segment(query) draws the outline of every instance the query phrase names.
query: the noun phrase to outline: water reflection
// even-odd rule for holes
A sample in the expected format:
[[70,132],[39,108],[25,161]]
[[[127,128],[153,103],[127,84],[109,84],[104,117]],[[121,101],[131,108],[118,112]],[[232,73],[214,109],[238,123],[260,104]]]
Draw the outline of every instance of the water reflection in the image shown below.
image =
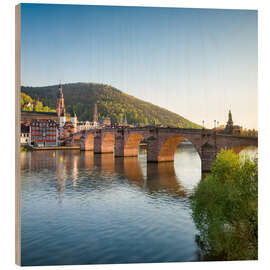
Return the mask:
[[114,155],[110,153],[105,153],[107,154],[95,154],[94,157],[94,165],[96,170],[102,171],[105,175],[110,176],[114,174],[115,170],[115,166]]
[[[113,154],[95,154],[91,151],[81,151],[76,150],[64,151],[43,151],[25,152],[21,153],[21,170],[30,174],[37,174],[42,173],[48,176],[48,174],[54,175],[57,182],[57,190],[62,193],[65,188],[67,179],[70,179],[74,188],[80,185],[89,185],[93,184],[93,179],[106,180],[112,181],[114,177],[123,178],[132,186],[137,187],[146,192],[153,193],[166,193],[173,196],[186,196],[192,189],[200,180],[200,159],[194,149],[186,147],[177,149],[175,158],[175,162],[149,163],[146,162],[146,155],[141,150],[139,158],[135,157],[115,158]],[[246,156],[257,157],[257,148],[250,147],[240,152],[241,156]]]
[[185,196],[186,194],[183,187],[178,179],[176,175],[173,162],[163,162],[161,163],[148,163],[147,166],[147,189],[151,192],[156,192],[167,193],[171,195],[178,196]]
[[[193,222],[190,216],[189,203],[186,199],[186,182],[191,180],[185,175],[191,171],[184,167],[192,167],[198,161],[192,158],[188,159],[181,152],[177,153],[175,163],[171,162],[156,164],[147,164],[145,153],[141,152],[138,158],[116,158],[111,154],[95,154],[91,151],[82,152],[75,150],[68,151],[41,151],[21,153],[22,190],[22,261],[24,265],[104,263],[145,262],[191,261],[196,259],[196,245],[194,241],[195,229]],[[184,152],[189,156],[196,157],[196,152]],[[68,249],[70,256],[65,255]]]
[[[35,151],[31,152],[25,152],[21,153],[21,169],[24,170],[39,171],[43,169],[56,169],[57,159],[57,157],[55,157],[55,151]],[[56,155],[58,154],[56,151]]]
[[22,265],[48,265],[147,262],[169,262],[198,260],[197,253],[197,246],[194,239],[197,232],[191,216],[190,203],[188,196],[196,184],[200,181],[201,173],[200,159],[194,147],[185,146],[176,150],[175,161],[156,164],[146,162],[146,155],[141,151],[138,158],[116,158],[111,154],[95,155],[90,151],[81,152],[76,150],[64,151],[42,151],[22,153],[21,158],[21,197]]
[[43,170],[47,170],[52,172],[56,171],[57,189],[59,192],[63,192],[66,185],[67,178],[71,178],[73,187],[78,187],[78,180],[83,173],[86,178],[100,174],[107,179],[111,180],[114,175],[122,176],[128,181],[130,185],[136,186],[147,192],[153,193],[167,193],[174,196],[185,196],[186,194],[183,187],[176,174],[173,162],[153,163],[144,164],[146,167],[146,175],[142,169],[142,163],[146,162],[143,158],[139,160],[137,157],[115,158],[113,154],[95,154],[91,151],[86,151],[82,152],[78,151],[38,151],[30,153],[23,153],[21,156],[21,166],[22,170],[29,170],[37,173]]
[[144,176],[142,172],[141,166],[137,157],[130,157],[126,158],[123,158],[122,161],[124,164],[124,174],[131,184],[133,184],[142,188],[144,187],[145,181]]

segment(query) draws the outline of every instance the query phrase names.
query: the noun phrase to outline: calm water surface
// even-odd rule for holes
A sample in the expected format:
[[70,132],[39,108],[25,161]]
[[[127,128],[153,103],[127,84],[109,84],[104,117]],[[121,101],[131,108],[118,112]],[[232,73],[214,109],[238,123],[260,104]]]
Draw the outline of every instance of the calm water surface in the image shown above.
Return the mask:
[[189,196],[194,186],[200,181],[201,175],[200,158],[192,146],[183,145],[177,150],[174,163],[147,164],[145,151],[141,148],[139,158],[116,158],[111,154],[95,155],[91,152],[69,151],[41,151],[21,153],[22,186],[21,201],[21,227],[22,265],[88,264],[113,263],[196,261],[198,257],[198,251],[195,241],[196,229],[191,217],[190,203]]

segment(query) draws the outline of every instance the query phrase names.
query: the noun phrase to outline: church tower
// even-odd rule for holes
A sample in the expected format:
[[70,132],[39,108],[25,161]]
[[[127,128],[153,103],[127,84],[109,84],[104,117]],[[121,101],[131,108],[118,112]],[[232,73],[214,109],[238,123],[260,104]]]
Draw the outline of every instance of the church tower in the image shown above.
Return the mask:
[[71,121],[74,127],[75,132],[77,132],[77,116],[75,112],[73,111],[71,115]]
[[63,110],[60,116],[59,127],[62,128],[64,127],[66,120],[66,118]]
[[226,133],[231,134],[233,133],[233,127],[234,129],[232,117],[231,110],[229,110],[227,125],[226,124],[225,131]]
[[228,120],[227,125],[229,126],[233,126],[233,122],[232,117],[231,110],[229,110]]
[[95,104],[94,107],[93,118],[93,122],[96,123],[98,122],[98,117],[97,104]]
[[58,92],[57,99],[56,108],[56,110],[58,117],[59,118],[63,112],[65,115],[65,109],[64,100],[62,86],[60,81]]

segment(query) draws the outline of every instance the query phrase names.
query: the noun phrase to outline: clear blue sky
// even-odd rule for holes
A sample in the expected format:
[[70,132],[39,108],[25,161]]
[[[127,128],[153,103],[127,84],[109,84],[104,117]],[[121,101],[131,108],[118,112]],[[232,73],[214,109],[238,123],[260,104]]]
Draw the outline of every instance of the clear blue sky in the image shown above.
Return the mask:
[[213,127],[214,119],[224,124],[227,120],[228,110],[232,110],[234,123],[250,128],[257,128],[257,11],[247,10],[186,9],[176,8],[115,7],[103,6],[54,5],[22,4],[21,45],[22,51],[22,86],[41,86],[57,84],[61,79],[62,83],[77,82],[93,82],[109,84],[129,94],[168,109],[200,124],[205,120],[206,126]]

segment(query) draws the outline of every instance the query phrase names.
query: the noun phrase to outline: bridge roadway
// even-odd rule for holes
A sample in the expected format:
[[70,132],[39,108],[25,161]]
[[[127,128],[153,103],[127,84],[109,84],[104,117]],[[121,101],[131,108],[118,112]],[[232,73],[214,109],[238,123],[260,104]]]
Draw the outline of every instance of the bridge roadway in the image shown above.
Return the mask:
[[139,145],[142,140],[146,142],[147,146],[147,162],[156,162],[173,161],[175,151],[178,145],[185,139],[191,142],[197,151],[201,159],[202,165],[201,163],[202,172],[206,172],[210,171],[212,162],[214,161],[217,153],[223,148],[232,149],[237,153],[246,147],[251,146],[258,146],[258,137],[251,137],[218,133],[214,130],[204,129],[197,129],[154,127],[135,127],[133,128],[108,128],[87,130],[76,133],[66,140],[66,145],[71,146],[80,145],[81,151],[91,150],[95,153],[114,153],[116,157],[138,156]]

